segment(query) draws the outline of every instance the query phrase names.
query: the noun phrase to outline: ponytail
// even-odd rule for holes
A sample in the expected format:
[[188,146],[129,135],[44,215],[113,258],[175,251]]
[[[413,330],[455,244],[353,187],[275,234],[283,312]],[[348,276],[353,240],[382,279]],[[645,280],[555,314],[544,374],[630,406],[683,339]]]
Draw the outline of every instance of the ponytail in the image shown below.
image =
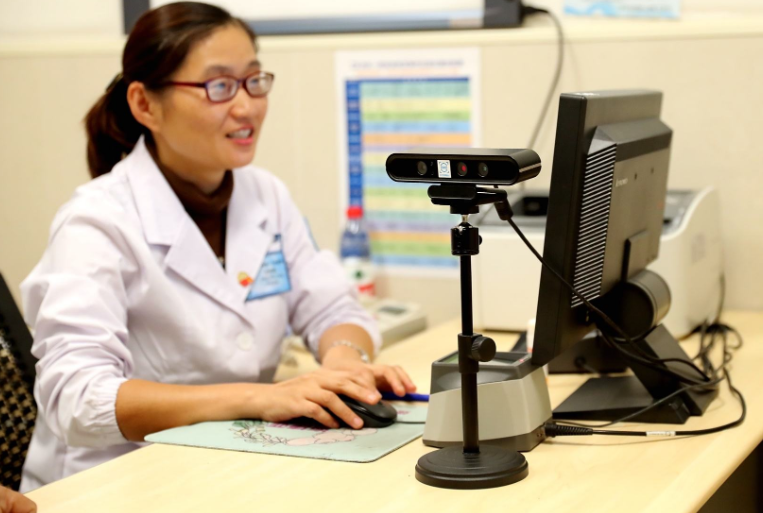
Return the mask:
[[85,119],[85,125],[88,138],[87,151],[87,157],[90,174],[94,178],[107,173],[127,154],[132,151],[141,134],[147,131],[132,115],[127,100],[127,81],[119,74],[102,96],[90,110]]
[[87,157],[90,173],[93,178],[106,174],[127,154],[131,152],[142,134],[150,135],[150,131],[133,117],[127,101],[127,89],[130,82],[135,81],[143,83],[147,90],[158,91],[169,78],[181,65],[194,44],[205,38],[215,29],[232,24],[238,26],[248,34],[256,48],[256,36],[248,25],[219,7],[197,2],[175,2],[147,11],[137,21],[126,43],[122,58],[122,69],[125,76],[118,75],[103,95],[90,110],[84,120],[88,138]]

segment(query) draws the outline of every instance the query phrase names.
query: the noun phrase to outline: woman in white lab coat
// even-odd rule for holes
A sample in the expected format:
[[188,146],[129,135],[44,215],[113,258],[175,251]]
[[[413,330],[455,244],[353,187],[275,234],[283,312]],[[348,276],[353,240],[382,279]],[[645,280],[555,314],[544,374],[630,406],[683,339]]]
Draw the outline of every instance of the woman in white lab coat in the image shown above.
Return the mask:
[[[27,491],[134,450],[148,433],[202,421],[247,418],[281,421],[306,415],[330,427],[339,427],[329,411],[356,428],[362,423],[337,396],[341,393],[372,404],[381,399],[377,388],[390,389],[399,395],[416,389],[402,368],[369,363],[380,344],[378,329],[361,306],[334,255],[316,249],[304,221],[282,182],[265,170],[251,166],[274,76],[260,69],[253,32],[242,22],[217,7],[190,2],[167,5],[146,13],[131,32],[123,54],[122,71],[87,116],[88,161],[94,180],[79,189],[55,216],[45,256],[22,285],[25,314],[35,332],[33,352],[38,359],[35,393],[40,412],[24,470],[22,491]],[[320,370],[295,379],[271,384],[281,353],[281,341],[288,328],[303,336],[322,365]]]

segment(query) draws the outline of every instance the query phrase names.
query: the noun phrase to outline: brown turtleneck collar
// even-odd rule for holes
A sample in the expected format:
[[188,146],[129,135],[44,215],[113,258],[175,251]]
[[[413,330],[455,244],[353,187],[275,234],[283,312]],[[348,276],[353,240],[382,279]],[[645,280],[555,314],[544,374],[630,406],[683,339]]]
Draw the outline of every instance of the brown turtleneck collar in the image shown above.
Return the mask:
[[181,178],[160,162],[155,146],[154,141],[147,137],[146,146],[158,167],[181,202],[186,211],[199,228],[220,262],[224,265],[226,232],[227,210],[233,188],[233,173],[228,169],[219,188],[210,194],[205,194],[195,185]]

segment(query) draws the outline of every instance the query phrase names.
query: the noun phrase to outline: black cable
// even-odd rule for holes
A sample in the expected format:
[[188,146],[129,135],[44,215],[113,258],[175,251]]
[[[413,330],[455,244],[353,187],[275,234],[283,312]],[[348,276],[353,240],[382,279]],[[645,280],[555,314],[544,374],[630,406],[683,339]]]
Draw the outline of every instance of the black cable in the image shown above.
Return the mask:
[[689,391],[705,389],[721,383],[725,378],[721,377],[706,384],[689,385],[680,388],[647,406],[637,411],[612,421],[596,425],[586,424],[565,420],[559,420],[557,423],[583,427],[596,428],[601,428],[610,426],[630,420],[664,404],[677,396]]
[[729,386],[730,391],[737,397],[741,404],[742,410],[739,418],[732,422],[711,428],[695,430],[673,430],[639,431],[622,431],[602,430],[576,425],[568,425],[549,423],[543,427],[547,437],[566,436],[585,436],[597,434],[601,435],[622,436],[638,436],[642,437],[661,436],[671,437],[674,436],[697,436],[715,433],[736,427],[744,422],[747,410],[744,398],[740,391],[733,386],[727,370],[724,373]]
[[[507,221],[524,243],[541,263],[543,267],[549,271],[563,284],[575,294],[578,299],[593,313],[597,315],[607,326],[625,339],[631,347],[637,348],[630,336],[626,333],[603,312],[592,304],[571,284],[558,272],[546,262],[532,245],[512,219],[512,213],[507,201],[495,204],[501,218]],[[601,330],[603,339],[626,358],[652,367],[656,363],[663,364],[671,362],[684,364],[695,370],[702,378],[702,380],[693,379],[676,372],[666,367],[656,367],[660,372],[670,375],[681,382],[693,385],[706,385],[711,379],[707,376],[692,361],[676,358],[659,359],[645,354],[643,358],[625,350],[618,344],[611,340],[604,330]]]
[[[611,422],[599,425],[589,426],[567,421],[559,421],[555,424],[548,424],[544,426],[547,436],[553,437],[558,436],[583,436],[596,434],[620,436],[696,436],[710,434],[733,428],[743,423],[747,412],[746,403],[742,394],[732,383],[727,367],[733,356],[730,350],[736,350],[744,344],[741,335],[732,327],[718,323],[718,326],[722,326],[723,360],[719,369],[724,375],[713,381],[719,382],[725,379],[732,394],[736,396],[740,403],[742,410],[739,418],[732,422],[711,428],[696,430],[654,431],[645,432],[600,430],[596,429],[628,420],[662,404],[679,394],[701,386],[684,387],[644,408],[634,413]],[[738,340],[738,344],[730,347],[726,336],[727,332],[733,332]]]
[[[696,385],[683,387],[664,397],[648,406],[633,413],[609,422],[603,424],[593,425],[564,420],[557,421],[558,423],[575,426],[593,428],[599,428],[606,427],[632,419],[641,415],[646,412],[663,404],[678,395],[688,391],[705,388],[720,383],[726,376],[718,377],[718,372],[722,372],[726,373],[726,367],[731,361],[733,356],[730,350],[737,350],[742,346],[743,341],[738,331],[727,325],[718,322],[711,325],[704,324],[700,328],[701,332],[700,347],[698,354],[695,359],[704,354],[709,365],[708,371],[714,375],[715,379],[711,382],[704,385]],[[719,369],[716,370],[709,359],[709,351],[714,347],[715,341],[714,336],[711,336],[711,340],[706,346],[704,341],[708,333],[714,333],[719,331],[733,332],[737,338],[738,343],[734,346],[730,346],[724,332],[723,347],[723,360]]]
[[[555,92],[558,86],[563,68],[564,60],[564,55],[565,37],[561,22],[556,15],[545,9],[528,6],[523,6],[523,16],[538,14],[544,14],[550,17],[556,27],[558,52],[556,65],[553,77],[543,104],[540,115],[537,120],[529,141],[527,148],[532,149],[536,142],[541,128],[545,119]],[[476,219],[474,224],[479,225],[492,210],[495,204],[490,204]],[[494,185],[495,189],[499,187]]]
[[735,427],[743,423],[746,417],[747,408],[746,407],[746,403],[742,394],[731,382],[730,375],[726,369],[724,369],[724,375],[730,390],[737,398],[740,402],[742,408],[742,412],[739,418],[735,421],[719,426],[713,428],[694,430],[675,431],[675,436],[684,436],[688,435],[692,436],[710,434],[714,433]]
[[523,12],[524,16],[536,14],[544,14],[550,17],[556,28],[557,34],[557,63],[553,79],[549,88],[539,117],[537,121],[528,144],[527,148],[532,149],[537,141],[539,133],[545,119],[556,89],[558,85],[563,67],[564,59],[564,46],[565,38],[561,22],[555,14],[548,10],[531,6],[523,6]]
[[[683,382],[687,382],[693,384],[704,384],[709,380],[695,364],[686,360],[674,358],[664,359],[656,358],[643,352],[639,347],[634,344],[630,337],[603,312],[593,305],[563,277],[544,260],[527,239],[511,218],[510,206],[508,207],[501,217],[506,219],[521,239],[546,269],[553,273],[557,278],[579,298],[590,311],[597,314],[605,323],[609,327],[620,334],[635,349],[642,353],[643,359],[625,351],[609,338],[605,331],[601,330],[603,339],[627,358],[634,360],[646,365],[657,363],[677,362],[690,366],[703,377],[705,381],[697,381],[674,372],[666,368],[662,370]],[[500,206],[503,210],[507,205]]]
[[601,434],[615,436],[650,436],[644,432],[626,431],[600,430],[588,427],[567,425],[549,423],[544,426],[544,431],[547,437],[568,436],[588,436],[596,434]]
[[[627,335],[624,342],[641,354],[641,357],[624,350],[621,343],[611,338],[607,333],[602,331],[602,338],[609,346],[614,348],[626,358],[647,365],[659,364],[664,365],[668,363],[679,363],[688,366],[700,376],[699,380],[694,379],[675,372],[667,367],[657,367],[658,371],[668,374],[682,382],[692,384],[706,384],[713,379],[691,361],[681,358],[657,358],[647,353],[642,349]],[[603,312],[594,310],[597,315],[602,315],[607,316]],[[621,329],[614,323],[615,328],[623,333]]]
[[[698,329],[700,336],[700,346],[697,355],[692,358],[696,360],[699,359],[704,362],[707,358],[707,356],[714,347],[716,334],[720,333],[722,336],[726,337],[728,333],[733,333],[738,342],[736,346],[730,346],[730,348],[736,350],[741,348],[743,342],[737,330],[732,327],[720,322],[716,322],[712,324],[703,324]],[[705,341],[709,338],[709,341]]]
[[720,323],[720,317],[722,312],[725,305],[726,293],[726,283],[725,274],[721,274],[720,279],[720,296],[719,303],[715,320],[714,318],[713,324],[716,324]]

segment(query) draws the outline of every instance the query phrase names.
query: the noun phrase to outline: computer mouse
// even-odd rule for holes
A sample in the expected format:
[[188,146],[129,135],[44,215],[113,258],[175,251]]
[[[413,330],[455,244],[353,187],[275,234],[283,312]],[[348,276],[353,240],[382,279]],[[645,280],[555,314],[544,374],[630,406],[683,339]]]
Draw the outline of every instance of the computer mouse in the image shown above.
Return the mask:
[[[340,394],[339,397],[364,423],[363,427],[376,428],[381,428],[389,426],[393,424],[397,417],[397,412],[394,407],[384,401],[380,401],[376,404],[371,404],[365,403],[344,395]],[[340,420],[340,423],[344,424],[344,422]]]

